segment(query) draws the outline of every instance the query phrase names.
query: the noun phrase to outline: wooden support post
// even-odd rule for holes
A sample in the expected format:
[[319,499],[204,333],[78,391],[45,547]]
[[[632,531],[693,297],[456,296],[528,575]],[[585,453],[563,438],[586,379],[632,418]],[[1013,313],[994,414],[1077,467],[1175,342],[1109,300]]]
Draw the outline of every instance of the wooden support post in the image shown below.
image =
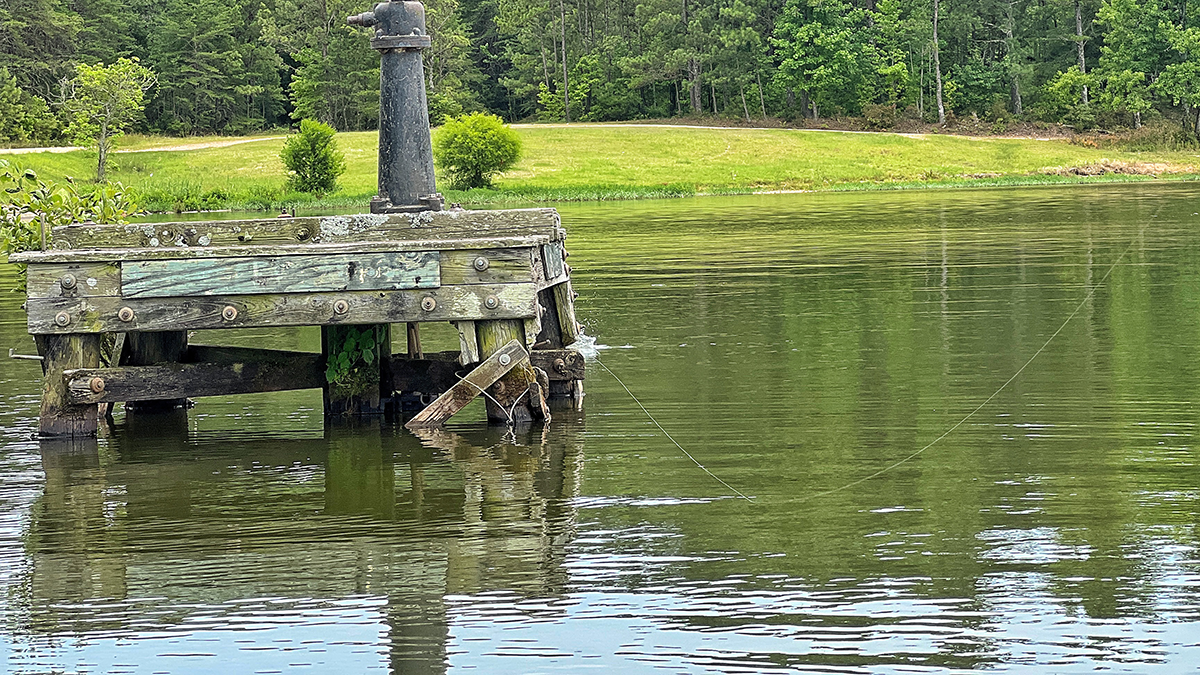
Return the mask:
[[[129,332],[125,337],[126,365],[139,366],[182,362],[187,349],[187,331],[165,331],[163,332]],[[131,402],[126,405],[126,412],[158,413],[187,406],[187,398],[168,399]]]
[[44,381],[40,414],[40,435],[48,437],[82,437],[96,435],[98,423],[98,406],[94,404],[75,405],[70,402],[63,372],[70,369],[98,367],[100,358],[100,336],[96,334],[82,335],[36,335],[39,351],[43,356]]
[[523,365],[528,365],[528,354],[517,340],[511,340],[493,353],[461,381],[457,382],[405,425],[408,429],[415,429],[440,426],[503,376]]
[[[534,367],[527,361],[522,361],[490,387],[487,403],[488,422],[522,424],[538,420],[549,422],[550,416],[542,388],[538,383]],[[481,355],[487,357],[498,351],[508,343],[515,340],[521,345],[525,345],[524,324],[521,320],[476,321],[476,332]]]
[[407,322],[406,326],[407,344],[407,354],[410,359],[424,359],[421,345],[419,323],[415,322]]
[[474,321],[458,321],[453,323],[458,331],[460,342],[460,349],[459,362],[462,366],[480,362],[482,358],[480,354]]
[[[560,349],[574,342],[582,335],[574,311],[574,294],[570,286],[571,282],[567,281],[538,292],[538,302],[542,311],[541,326],[535,345],[537,349]],[[555,381],[552,377],[547,395],[551,398],[569,398],[574,400],[577,408],[581,405],[584,394],[582,380],[570,381]]]
[[390,373],[385,372],[384,363],[391,354],[390,324],[372,324],[368,325],[334,325],[322,327],[322,363],[327,379],[323,390],[326,421],[341,417],[384,414],[386,401],[392,394]]

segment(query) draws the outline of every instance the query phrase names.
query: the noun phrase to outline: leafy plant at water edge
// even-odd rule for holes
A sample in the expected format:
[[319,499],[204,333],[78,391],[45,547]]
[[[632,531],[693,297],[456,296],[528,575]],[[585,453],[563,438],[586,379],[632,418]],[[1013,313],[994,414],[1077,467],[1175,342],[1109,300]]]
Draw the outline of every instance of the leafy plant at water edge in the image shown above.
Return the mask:
[[[83,222],[110,224],[124,223],[139,210],[124,186],[119,183],[97,186],[90,190],[81,192],[69,177],[64,185],[41,180],[33,170],[24,170],[4,160],[0,161],[0,252],[6,255],[41,248],[43,230],[48,243],[54,226]],[[17,291],[23,291],[25,287],[25,265],[19,265]]]
[[326,381],[340,393],[351,395],[362,395],[379,385],[370,371],[362,365],[373,366],[377,359],[378,346],[381,340],[380,329],[376,326],[348,326],[337,333],[338,339],[328,353],[325,373]]
[[301,122],[299,134],[288,137],[283,146],[280,156],[290,175],[288,186],[297,191],[321,195],[331,193],[337,189],[337,179],[347,170],[343,154],[338,149],[334,138],[335,130],[330,126],[314,120],[305,119]]
[[517,133],[505,125],[499,117],[485,113],[473,113],[448,120],[434,135],[433,146],[435,161],[455,189],[466,189],[488,187],[496,175],[514,165],[521,155],[521,142]]

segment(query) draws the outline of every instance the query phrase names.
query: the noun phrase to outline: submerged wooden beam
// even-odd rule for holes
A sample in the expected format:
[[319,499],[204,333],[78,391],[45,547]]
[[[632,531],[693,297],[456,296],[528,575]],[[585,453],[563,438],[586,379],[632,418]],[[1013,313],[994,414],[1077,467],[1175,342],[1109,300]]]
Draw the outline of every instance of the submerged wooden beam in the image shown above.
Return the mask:
[[451,321],[513,318],[520,319],[535,316],[536,290],[534,283],[515,284],[454,286],[386,292],[370,291],[330,293],[242,295],[169,298],[32,298],[27,301],[28,329],[31,334],[46,334],[209,329],[277,326],[394,323],[413,321]]
[[512,340],[496,350],[478,366],[409,421],[405,426],[410,429],[441,425],[501,378],[522,364],[528,364],[528,355],[518,340]]
[[[457,376],[463,369],[458,352],[448,351],[444,352],[427,353],[423,359],[393,357],[390,363],[393,390],[397,392],[419,392],[427,394],[441,394],[455,385],[461,379]],[[551,383],[568,383],[585,378],[585,363],[582,354],[573,350],[561,349],[557,350],[534,350],[528,352],[532,365],[546,372]]]

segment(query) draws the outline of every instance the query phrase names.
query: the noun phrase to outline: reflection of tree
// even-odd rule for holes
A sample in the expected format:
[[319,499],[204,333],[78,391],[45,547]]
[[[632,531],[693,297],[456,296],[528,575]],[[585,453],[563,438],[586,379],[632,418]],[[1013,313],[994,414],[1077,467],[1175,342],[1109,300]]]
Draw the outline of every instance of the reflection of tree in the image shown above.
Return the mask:
[[[444,666],[447,629],[443,596],[505,589],[539,596],[563,592],[562,550],[574,533],[574,498],[579,490],[583,425],[564,414],[550,429],[532,436],[499,435],[488,432],[428,432],[419,440],[402,431],[370,426],[329,430],[324,440],[224,439],[216,434],[149,438],[134,431],[116,431],[102,450],[94,443],[75,453],[44,445],[45,490],[34,506],[25,542],[28,565],[13,604],[20,608],[17,631],[65,637],[144,630],[148,622],[166,628],[187,618],[183,606],[212,606],[246,597],[339,598],[351,595],[385,595],[394,672],[437,672]],[[100,623],[97,600],[121,602],[130,598],[166,598],[144,609],[171,614],[149,618],[130,611]]]

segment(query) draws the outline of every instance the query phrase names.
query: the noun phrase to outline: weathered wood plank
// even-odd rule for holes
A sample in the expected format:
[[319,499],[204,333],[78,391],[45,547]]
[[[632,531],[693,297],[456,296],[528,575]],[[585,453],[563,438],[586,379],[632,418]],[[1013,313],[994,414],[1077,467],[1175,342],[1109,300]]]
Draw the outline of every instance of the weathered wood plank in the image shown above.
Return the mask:
[[409,429],[434,426],[439,426],[467,405],[478,395],[494,384],[501,378],[523,364],[528,368],[528,356],[519,340],[512,340],[497,349],[475,369],[434,401],[405,425]]
[[545,273],[548,280],[556,279],[563,275],[565,271],[564,252],[562,241],[557,242],[552,242],[541,247]]
[[569,280],[552,287],[554,295],[560,334],[564,346],[569,345],[577,340],[583,333],[582,328],[577,321],[574,309],[574,294]]
[[10,255],[9,261],[15,263],[46,263],[117,262],[141,260],[197,259],[266,256],[361,254],[385,252],[437,250],[527,248],[540,246],[549,242],[550,238],[544,235],[510,236],[378,241],[356,243],[265,245],[243,245],[216,247],[136,248],[94,248],[71,250],[26,251]]
[[209,296],[186,298],[41,298],[27,300],[28,328],[31,334],[50,334],[207,329],[276,326],[396,323],[412,321],[447,321],[495,319],[522,319],[534,316],[536,292],[534,284],[504,284],[497,285],[443,286],[438,289],[278,295]]
[[478,362],[482,360],[479,348],[474,321],[456,321],[453,322],[459,335],[460,345],[460,353],[459,360],[460,364],[465,365]]
[[130,261],[122,264],[120,294],[124,297],[167,297],[207,295],[257,294],[434,288],[440,285],[440,251],[305,256],[257,257],[194,260],[168,260]]
[[53,245],[55,249],[187,247],[194,248],[268,244],[383,242],[411,239],[458,237],[467,238],[520,235],[542,235],[556,240],[563,237],[559,216],[552,208],[477,211],[455,210],[409,214],[362,214],[337,216],[194,222],[116,225],[83,224],[58,227],[53,230]]
[[510,283],[533,281],[531,254],[534,248],[500,249],[470,249],[449,250],[441,252],[441,282],[446,285]]
[[319,388],[325,383],[319,355],[312,354],[280,361],[254,362],[225,364],[209,363],[182,363],[69,370],[63,373],[70,401],[77,405],[119,401],[131,402],[182,399],[194,397]]
[[[507,373],[490,388],[487,407],[489,421],[513,424],[525,424],[537,419],[550,420],[549,411],[532,365],[526,360]],[[522,321],[508,320],[476,321],[476,328],[481,354],[488,357],[513,340],[525,345],[524,327]]]
[[98,335],[37,336],[39,351],[44,357],[43,365],[44,375],[39,426],[40,435],[48,437],[83,437],[95,435],[98,427],[98,405],[78,405],[71,400],[63,371],[81,368],[94,368],[99,365],[100,353],[100,339]]
[[44,264],[29,265],[27,269],[27,297],[77,297],[118,295],[121,281],[119,264],[100,262],[102,263]]

